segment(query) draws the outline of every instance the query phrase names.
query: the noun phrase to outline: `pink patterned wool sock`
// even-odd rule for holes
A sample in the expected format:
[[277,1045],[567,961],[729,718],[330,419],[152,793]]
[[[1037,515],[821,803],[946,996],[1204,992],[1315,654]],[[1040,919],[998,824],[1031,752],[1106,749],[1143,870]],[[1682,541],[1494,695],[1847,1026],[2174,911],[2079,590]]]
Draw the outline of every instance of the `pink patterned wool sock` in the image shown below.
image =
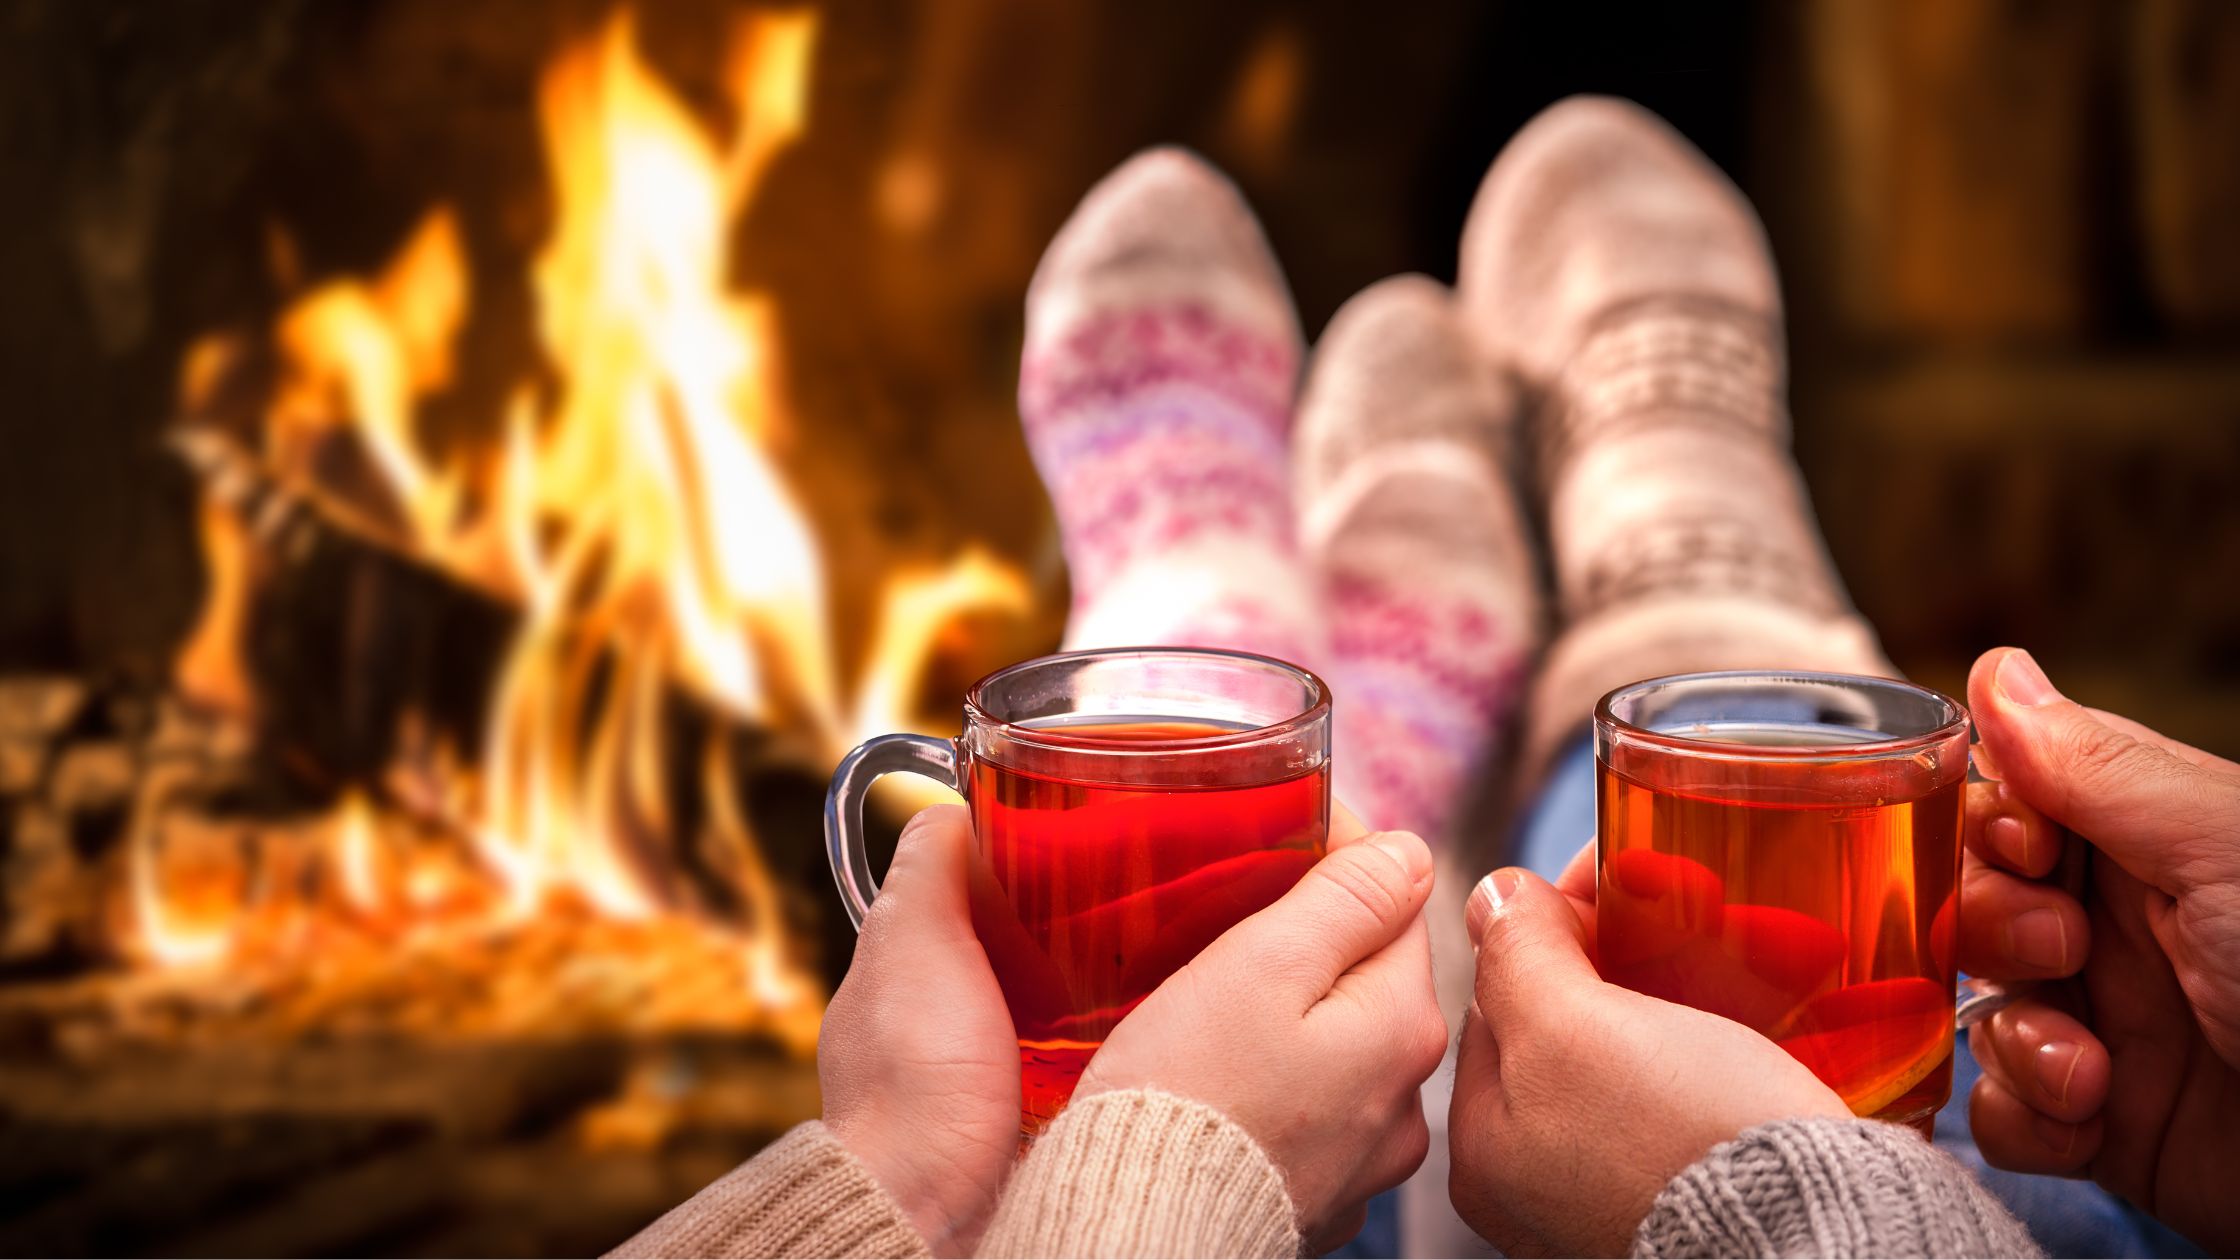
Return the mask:
[[1380,282],[1345,304],[1318,344],[1301,407],[1296,457],[1303,544],[1324,585],[1332,640],[1331,681],[1337,693],[1337,791],[1371,827],[1411,829],[1435,841],[1447,840],[1480,768],[1489,762],[1520,698],[1525,671],[1540,641],[1543,613],[1532,541],[1509,471],[1518,405],[1512,387],[1484,363],[1461,323],[1445,288],[1413,275]]
[[1228,181],[1188,153],[1160,148],[1131,159],[1092,190],[1045,253],[1029,293],[1019,404],[1026,438],[1053,504],[1074,589],[1066,646],[1193,645],[1251,650],[1315,667],[1325,654],[1312,581],[1297,549],[1289,491],[1289,426],[1301,345],[1287,289],[1256,221]]

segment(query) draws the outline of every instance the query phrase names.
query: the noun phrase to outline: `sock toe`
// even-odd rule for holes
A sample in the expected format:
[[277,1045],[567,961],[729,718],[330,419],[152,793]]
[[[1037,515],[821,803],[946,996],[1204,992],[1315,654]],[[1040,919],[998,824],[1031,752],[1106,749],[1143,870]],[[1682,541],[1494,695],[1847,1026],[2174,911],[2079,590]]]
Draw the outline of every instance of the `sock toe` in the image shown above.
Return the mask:
[[1204,305],[1213,315],[1262,331],[1298,338],[1297,322],[1282,271],[1255,216],[1232,181],[1196,155],[1180,147],[1164,146],[1139,152],[1092,188],[1048,248],[1030,284],[1027,305],[1029,342],[1056,335],[1101,311],[1188,303]]
[[1637,303],[1672,296],[1777,317],[1780,309],[1778,282],[1762,228],[1747,201],[1719,169],[1660,118],[1628,101],[1592,96],[1569,98],[1542,112],[1514,137],[1488,172],[1467,219],[1461,249],[1459,296],[1471,328],[1490,349],[1536,379],[1557,373],[1601,314]]
[[1024,436],[1051,500],[1075,593],[1067,645],[1186,644],[1239,648],[1313,663],[1322,651],[1312,587],[1297,553],[1289,491],[1291,418],[1301,354],[1298,328],[1286,286],[1259,226],[1233,184],[1193,154],[1164,147],[1137,155],[1091,190],[1048,249],[1030,288],[1018,399]]
[[1295,436],[1296,489],[1305,503],[1322,494],[1371,448],[1399,442],[1451,442],[1478,449],[1499,463],[1508,460],[1517,403],[1512,383],[1486,363],[1461,322],[1449,291],[1426,277],[1407,275],[1379,281],[1341,306],[1322,336],[1301,398]]

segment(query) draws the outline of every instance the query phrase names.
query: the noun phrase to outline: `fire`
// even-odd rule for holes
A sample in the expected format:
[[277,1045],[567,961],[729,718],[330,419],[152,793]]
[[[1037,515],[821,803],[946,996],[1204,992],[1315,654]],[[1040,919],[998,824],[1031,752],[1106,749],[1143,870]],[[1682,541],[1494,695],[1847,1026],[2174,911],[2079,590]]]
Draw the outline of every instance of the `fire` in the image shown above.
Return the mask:
[[[768,445],[789,424],[777,371],[781,315],[767,295],[734,287],[733,228],[785,148],[805,134],[817,22],[813,13],[759,13],[741,25],[727,74],[734,122],[726,138],[695,116],[642,60],[625,10],[548,66],[535,103],[557,211],[532,273],[541,364],[525,366],[494,448],[432,459],[419,428],[419,403],[451,381],[453,343],[470,310],[469,271],[453,211],[434,207],[378,276],[324,283],[293,302],[274,332],[280,382],[263,419],[263,461],[274,473],[369,533],[520,608],[519,635],[493,688],[482,748],[448,783],[479,862],[501,890],[499,918],[520,921],[559,901],[620,922],[653,920],[679,908],[660,852],[680,839],[665,788],[674,764],[700,767],[715,849],[731,854],[753,990],[774,1010],[815,998],[780,934],[777,892],[737,802],[728,744],[676,748],[660,709],[672,686],[793,737],[827,766],[864,734],[910,727],[921,674],[944,629],[965,612],[1027,612],[1030,591],[1015,569],[975,551],[938,570],[889,576],[867,656],[847,672],[836,659],[820,543]],[[215,578],[203,619],[177,664],[183,686],[248,707],[241,610],[255,590],[238,521],[205,509],[204,541]],[[408,913],[431,900],[417,871],[387,869],[367,802],[351,797],[332,828],[342,896],[360,912]],[[147,952],[169,962],[222,954],[226,941],[180,934],[151,878],[138,880],[136,897]],[[332,483],[335,446],[350,449],[374,492]]]
[[353,907],[366,912],[378,911],[385,900],[375,819],[364,792],[353,789],[344,794],[334,819],[335,837],[333,846],[343,893]]
[[231,876],[238,874],[207,860],[166,861],[173,856],[159,818],[160,788],[142,796],[130,824],[129,850],[131,907],[144,950],[153,958],[168,965],[191,966],[218,962],[233,950],[239,938],[242,919],[237,889]]
[[267,420],[268,459],[281,471],[307,481],[317,476],[311,465],[322,441],[343,427],[357,438],[395,502],[401,521],[371,521],[376,527],[402,528],[408,537],[440,536],[456,509],[458,475],[430,469],[418,454],[413,411],[419,399],[449,383],[451,368],[449,347],[468,306],[467,278],[455,220],[448,208],[440,207],[427,214],[392,264],[371,284],[344,279],[319,287],[295,304],[283,317],[275,337],[288,369]]
[[198,532],[210,593],[197,622],[174,661],[174,679],[182,695],[208,708],[245,717],[252,711],[253,691],[241,654],[254,558],[249,530],[233,505],[207,497],[198,506]]

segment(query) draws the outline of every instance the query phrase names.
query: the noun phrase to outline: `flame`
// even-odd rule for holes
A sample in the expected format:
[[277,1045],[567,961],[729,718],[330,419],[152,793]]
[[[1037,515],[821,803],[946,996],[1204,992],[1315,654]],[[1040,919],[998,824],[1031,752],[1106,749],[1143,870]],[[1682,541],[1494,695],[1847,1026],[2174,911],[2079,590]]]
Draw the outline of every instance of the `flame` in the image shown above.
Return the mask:
[[174,679],[183,697],[216,711],[246,717],[253,711],[253,689],[244,659],[254,551],[246,525],[232,504],[207,496],[198,505],[198,536],[207,575],[208,595],[196,623],[174,661]]
[[335,836],[334,846],[343,894],[352,906],[362,911],[378,911],[384,899],[379,869],[374,817],[369,801],[363,792],[353,789],[344,794],[334,820]]
[[660,829],[658,715],[661,681],[673,677],[746,715],[766,709],[760,642],[784,657],[812,703],[831,695],[821,562],[804,518],[755,436],[768,430],[774,392],[768,379],[774,326],[764,301],[728,292],[730,223],[769,157],[800,128],[812,27],[807,17],[754,23],[735,62],[763,79],[735,90],[750,109],[729,152],[719,150],[637,56],[627,14],[554,64],[540,92],[540,117],[559,192],[559,224],[534,269],[542,346],[565,376],[549,415],[516,422],[509,454],[506,534],[531,590],[527,625],[499,691],[486,752],[493,790],[484,833],[495,861],[527,903],[555,884],[572,888],[612,915],[645,917],[665,899],[614,841],[619,836]]
[[[886,577],[867,654],[846,672],[835,658],[824,555],[771,444],[787,430],[778,310],[766,294],[735,287],[734,228],[786,148],[806,134],[817,21],[813,12],[757,12],[741,24],[725,67],[733,120],[727,134],[699,120],[643,61],[627,9],[548,65],[535,102],[557,213],[531,273],[541,370],[526,371],[508,398],[499,442],[438,464],[421,443],[419,406],[453,379],[452,347],[472,297],[460,231],[449,207],[431,209],[376,277],[332,280],[305,293],[282,314],[273,337],[282,372],[263,427],[265,462],[325,505],[459,579],[514,600],[522,619],[492,691],[479,755],[454,760],[404,750],[393,778],[425,807],[460,819],[504,919],[524,923],[558,900],[617,922],[648,921],[683,908],[671,848],[689,839],[723,858],[745,927],[739,960],[754,996],[773,1012],[815,1006],[816,988],[782,936],[779,892],[739,801],[729,740],[682,748],[663,711],[676,687],[785,735],[829,764],[864,735],[911,726],[927,662],[961,613],[1024,614],[1031,596],[1019,572],[981,552]],[[204,538],[215,580],[204,620],[178,661],[180,679],[214,695],[251,697],[239,636],[252,584],[240,522],[205,507]],[[328,827],[341,897],[364,914],[425,914],[455,901],[445,880],[381,845],[368,799],[350,794]],[[180,935],[153,877],[136,885],[151,954],[173,958],[229,946]],[[674,765],[698,766],[708,804],[704,835],[680,838],[666,788]],[[347,465],[373,488],[336,482],[337,447],[356,452]],[[187,373],[206,394],[212,368]]]
[[267,456],[279,470],[301,481],[316,482],[315,462],[323,440],[344,429],[355,437],[391,492],[411,538],[440,537],[447,531],[460,494],[458,475],[431,469],[417,447],[413,411],[418,399],[448,384],[451,372],[449,345],[467,309],[468,287],[456,222],[448,208],[439,207],[424,218],[393,262],[372,284],[343,279],[320,287],[290,307],[275,334],[285,371],[267,423]]
[[173,878],[182,873],[169,869],[163,826],[164,809],[180,772],[175,768],[158,768],[139,797],[128,830],[126,886],[141,953],[161,965],[187,967],[210,965],[223,959],[234,949],[243,922],[222,878],[213,881],[208,864],[188,864],[187,878]]
[[1019,571],[976,549],[967,551],[948,567],[939,571],[899,574],[888,581],[845,741],[849,746],[902,725],[913,708],[923,666],[933,655],[937,636],[967,609],[1024,616],[1032,611],[1032,593]]
[[750,123],[734,146],[727,169],[727,186],[734,206],[752,196],[772,156],[807,131],[808,72],[815,45],[817,21],[813,11],[794,12],[760,12],[747,17],[733,46],[727,81],[735,105]]

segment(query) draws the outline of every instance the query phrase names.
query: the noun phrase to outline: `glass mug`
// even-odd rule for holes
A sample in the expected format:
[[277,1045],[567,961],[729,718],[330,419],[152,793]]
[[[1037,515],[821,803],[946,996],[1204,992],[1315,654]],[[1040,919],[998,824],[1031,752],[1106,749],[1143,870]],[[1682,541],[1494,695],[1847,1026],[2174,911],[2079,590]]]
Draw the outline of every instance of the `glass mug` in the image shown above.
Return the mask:
[[1895,680],[1797,672],[1731,672],[1672,676],[1631,684],[1604,697],[1596,709],[1598,950],[1603,977],[1637,991],[1729,1017],[1773,1039],[1840,1095],[1856,1114],[1912,1125],[1926,1133],[1951,1090],[1957,905],[1969,724],[1962,705],[1938,693]]
[[965,695],[963,732],[955,741],[912,735],[881,735],[856,748],[837,767],[826,799],[825,841],[842,900],[859,928],[877,889],[863,841],[862,802],[874,780],[898,771],[934,778],[964,795],[975,831],[970,886],[973,923],[999,982],[1018,1037],[1022,1075],[1022,1132],[1036,1132],[1062,1109],[1086,1064],[1114,1025],[1166,978],[1229,927],[1280,898],[1325,852],[1329,817],[1330,696],[1314,674],[1272,658],[1201,649],[1112,649],[1051,656],[1014,665],[977,682]]

